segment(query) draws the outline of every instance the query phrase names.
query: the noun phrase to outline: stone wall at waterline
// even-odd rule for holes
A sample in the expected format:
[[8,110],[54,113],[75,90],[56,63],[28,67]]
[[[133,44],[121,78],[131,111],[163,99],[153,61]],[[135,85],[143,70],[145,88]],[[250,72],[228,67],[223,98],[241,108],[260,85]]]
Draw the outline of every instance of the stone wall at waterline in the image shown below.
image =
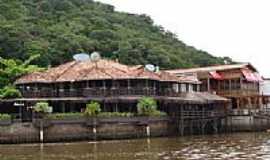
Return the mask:
[[40,138],[39,137],[39,129],[35,127],[32,123],[11,123],[8,125],[1,125],[0,128],[0,143],[25,143],[38,142]]
[[167,136],[171,134],[170,124],[169,126],[170,119],[167,117],[154,117],[150,118],[144,117],[136,117],[132,118],[102,118],[96,119],[94,123],[84,119],[78,120],[71,119],[61,120],[57,120],[43,121],[41,126],[41,121],[35,121],[32,123],[11,123],[7,125],[0,125],[0,143],[26,143],[41,142],[41,133],[43,138],[43,142],[60,142],[67,141],[90,140],[119,139],[137,138],[148,137],[146,136],[152,137]]

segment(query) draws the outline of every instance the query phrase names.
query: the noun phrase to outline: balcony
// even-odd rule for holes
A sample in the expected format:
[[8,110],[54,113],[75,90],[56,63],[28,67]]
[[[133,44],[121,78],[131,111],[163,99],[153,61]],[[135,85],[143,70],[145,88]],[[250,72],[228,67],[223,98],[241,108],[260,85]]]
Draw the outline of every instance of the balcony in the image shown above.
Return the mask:
[[123,96],[127,95],[134,96],[155,96],[164,95],[168,96],[171,95],[175,95],[175,97],[177,93],[176,93],[171,90],[161,91],[163,92],[158,91],[154,88],[103,88],[87,88],[85,89],[67,89],[69,90],[61,89],[57,90],[49,89],[34,90],[22,91],[21,92],[24,98],[38,98],[59,97],[102,97],[119,96]]
[[252,89],[239,89],[237,90],[223,90],[217,91],[217,94],[223,96],[237,96],[235,97],[240,96],[248,96],[257,95],[259,94],[258,90]]

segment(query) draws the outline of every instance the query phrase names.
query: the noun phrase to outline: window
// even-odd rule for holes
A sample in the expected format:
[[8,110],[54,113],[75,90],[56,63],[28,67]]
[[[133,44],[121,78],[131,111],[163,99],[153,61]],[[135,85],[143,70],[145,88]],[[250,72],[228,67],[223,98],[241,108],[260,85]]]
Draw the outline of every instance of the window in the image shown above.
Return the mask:
[[186,92],[187,92],[191,91],[189,89],[189,84],[186,84]]
[[173,84],[173,91],[177,93],[179,92],[178,84]]
[[208,89],[207,84],[207,80],[203,79],[205,80],[201,80],[202,84],[201,85],[201,91],[207,91]]
[[229,80],[225,80],[224,83],[224,90],[229,90],[230,88],[230,81]]
[[193,88],[194,89],[192,84],[188,84],[189,88],[189,92],[193,92]]
[[186,92],[186,84],[181,84],[181,92]]
[[199,84],[197,84],[197,91],[199,92],[201,89],[201,85]]
[[196,92],[198,91],[198,85],[197,84],[193,84],[193,91]]

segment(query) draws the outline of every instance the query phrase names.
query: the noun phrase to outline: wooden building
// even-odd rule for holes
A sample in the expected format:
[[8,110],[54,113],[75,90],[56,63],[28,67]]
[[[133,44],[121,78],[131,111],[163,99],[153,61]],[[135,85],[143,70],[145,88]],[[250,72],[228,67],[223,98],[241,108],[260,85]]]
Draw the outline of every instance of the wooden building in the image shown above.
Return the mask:
[[[176,123],[177,127],[182,134],[186,133],[186,129],[191,121],[195,120],[211,124],[217,121],[221,121],[226,113],[228,100],[219,96],[207,93],[199,92],[201,83],[195,76],[178,77],[167,72],[161,71],[156,72],[150,71],[144,66],[140,65],[132,66],[124,65],[112,60],[101,59],[97,61],[86,60],[84,61],[72,61],[61,65],[57,67],[51,68],[43,72],[37,72],[25,75],[16,80],[15,84],[22,94],[23,98],[5,100],[0,103],[10,104],[10,107],[2,107],[6,105],[1,105],[0,112],[14,112],[18,114],[18,118],[24,121],[32,121],[32,106],[36,103],[42,101],[48,102],[53,108],[53,112],[79,112],[83,111],[87,103],[92,100],[99,101],[103,112],[137,112],[136,105],[139,99],[145,96],[150,96],[157,100],[159,109],[168,113]],[[191,128],[202,127],[199,125],[195,126],[195,121]]]
[[264,97],[260,93],[260,83],[263,81],[261,77],[255,67],[248,63],[241,63],[243,64],[224,65],[205,67],[198,68],[184,69],[168,70],[167,72],[174,74],[179,77],[184,77],[190,75],[197,76],[202,83],[201,87],[201,91],[205,91],[222,96],[228,98],[232,100],[232,109],[258,109],[263,106],[264,101]]

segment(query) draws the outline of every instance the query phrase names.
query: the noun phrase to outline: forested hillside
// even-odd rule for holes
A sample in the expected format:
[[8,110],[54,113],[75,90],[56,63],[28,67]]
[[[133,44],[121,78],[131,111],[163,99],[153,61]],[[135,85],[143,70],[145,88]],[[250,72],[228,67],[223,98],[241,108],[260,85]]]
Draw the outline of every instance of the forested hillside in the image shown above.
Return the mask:
[[185,44],[177,39],[175,35],[161,27],[153,24],[153,20],[149,17],[145,15],[137,15],[119,12],[114,11],[114,7],[110,5],[104,4],[90,0],[0,0],[0,56],[4,58],[9,58],[22,60],[28,59],[31,55],[41,54],[40,58],[36,59],[34,63],[42,67],[53,66],[71,60],[73,54],[83,52],[90,53],[94,51],[99,51],[103,57],[117,58],[122,62],[128,64],[145,64],[150,63],[158,65],[162,68],[166,68],[187,67],[220,64],[224,63],[224,58],[218,58],[211,55],[206,52],[198,50]]

